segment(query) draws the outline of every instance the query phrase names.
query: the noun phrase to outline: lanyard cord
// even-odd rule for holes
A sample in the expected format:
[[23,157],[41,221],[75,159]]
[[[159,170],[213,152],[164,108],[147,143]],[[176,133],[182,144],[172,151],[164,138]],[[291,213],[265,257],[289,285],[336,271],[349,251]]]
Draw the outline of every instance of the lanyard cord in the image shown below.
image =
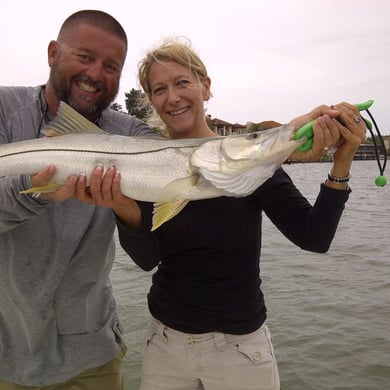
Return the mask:
[[[386,177],[384,176],[384,172],[386,167],[387,161],[387,153],[382,135],[381,134],[374,118],[368,109],[364,111],[366,111],[370,118],[376,131],[377,135],[380,144],[379,146],[371,126],[366,121],[366,126],[370,133],[374,144],[375,153],[380,175],[376,178],[375,182],[377,186],[382,186],[386,185],[387,181]],[[384,156],[382,165],[381,161],[379,151],[381,147]]]

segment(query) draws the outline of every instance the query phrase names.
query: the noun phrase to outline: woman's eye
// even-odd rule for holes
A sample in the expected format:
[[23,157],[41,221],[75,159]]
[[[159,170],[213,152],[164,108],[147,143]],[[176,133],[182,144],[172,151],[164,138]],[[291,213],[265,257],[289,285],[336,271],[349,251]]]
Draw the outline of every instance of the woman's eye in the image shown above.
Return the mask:
[[179,80],[177,83],[178,86],[185,86],[190,83],[189,82],[188,80]]
[[160,88],[156,88],[153,92],[154,95],[155,93],[155,95],[163,92],[164,90],[164,88],[162,87],[158,87]]

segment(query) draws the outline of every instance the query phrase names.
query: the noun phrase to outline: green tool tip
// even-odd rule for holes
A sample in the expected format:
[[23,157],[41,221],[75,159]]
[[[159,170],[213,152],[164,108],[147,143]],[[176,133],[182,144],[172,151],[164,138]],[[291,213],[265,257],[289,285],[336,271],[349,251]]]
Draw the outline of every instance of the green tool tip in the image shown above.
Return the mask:
[[386,185],[387,183],[387,178],[385,176],[379,175],[381,176],[376,177],[375,182],[376,185],[382,187]]
[[357,107],[359,111],[367,110],[367,109],[371,107],[371,106],[374,102],[374,100],[370,99],[365,102],[357,104],[355,104],[355,107]]

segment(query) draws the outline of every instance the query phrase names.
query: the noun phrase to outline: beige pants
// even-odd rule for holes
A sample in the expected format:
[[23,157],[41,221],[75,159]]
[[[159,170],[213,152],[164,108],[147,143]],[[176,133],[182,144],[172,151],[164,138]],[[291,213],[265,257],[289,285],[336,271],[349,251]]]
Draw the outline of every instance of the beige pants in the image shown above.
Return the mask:
[[149,329],[145,347],[143,364],[141,390],[259,390],[280,390],[279,375],[269,330],[265,324],[254,332],[246,335],[232,335],[215,332],[200,334],[187,334],[173,330],[155,319],[152,319]]
[[0,381],[0,390],[123,390],[122,360],[127,350],[125,345],[123,342],[121,350],[117,357],[102,366],[85,371],[73,378],[65,382],[42,387],[36,387],[26,386]]

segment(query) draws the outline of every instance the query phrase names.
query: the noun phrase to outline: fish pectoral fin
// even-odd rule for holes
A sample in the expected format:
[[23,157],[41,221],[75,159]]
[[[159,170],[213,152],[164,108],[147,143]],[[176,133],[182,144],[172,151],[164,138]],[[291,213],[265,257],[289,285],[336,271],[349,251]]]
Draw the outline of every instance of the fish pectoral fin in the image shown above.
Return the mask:
[[199,178],[199,174],[191,174],[191,175],[179,178],[170,182],[161,190],[161,194],[163,198],[172,199],[177,198],[177,195],[180,194],[182,198],[186,198],[188,193],[197,185]]
[[33,194],[33,197],[40,197],[38,196],[42,193],[56,192],[60,187],[61,189],[62,185],[54,183],[50,183],[46,185],[33,187],[19,192],[22,194]]
[[163,203],[156,202],[154,205],[152,225],[151,231],[154,231],[164,223],[171,219],[181,212],[184,208],[189,202],[188,198],[183,200],[175,201]]

